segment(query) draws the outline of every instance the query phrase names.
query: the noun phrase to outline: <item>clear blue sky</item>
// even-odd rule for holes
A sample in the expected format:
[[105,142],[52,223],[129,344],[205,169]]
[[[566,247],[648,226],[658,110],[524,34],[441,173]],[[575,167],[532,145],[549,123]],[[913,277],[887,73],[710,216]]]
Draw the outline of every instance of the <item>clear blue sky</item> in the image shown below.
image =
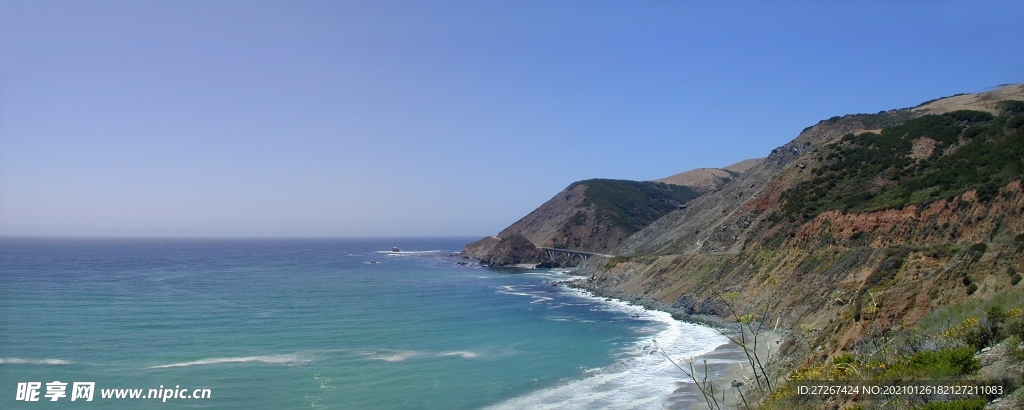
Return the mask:
[[838,115],[914,106],[929,99],[1024,81],[1024,2],[860,1],[819,2],[593,1],[343,1],[339,2],[169,1],[1,1],[0,6],[0,235],[303,236],[488,235],[508,226],[575,180],[594,178],[650,180],[698,167],[716,167],[767,154],[817,121]]

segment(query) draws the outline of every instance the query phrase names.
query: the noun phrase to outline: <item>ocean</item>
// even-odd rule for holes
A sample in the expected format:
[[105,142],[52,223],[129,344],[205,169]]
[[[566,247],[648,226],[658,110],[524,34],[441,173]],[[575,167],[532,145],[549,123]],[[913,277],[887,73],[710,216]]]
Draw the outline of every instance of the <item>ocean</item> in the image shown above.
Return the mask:
[[0,408],[134,408],[299,409],[657,408],[685,406],[671,397],[687,379],[660,354],[652,354],[653,340],[675,358],[706,353],[727,342],[716,330],[672,320],[668,314],[595,297],[553,282],[574,278],[557,270],[495,269],[460,264],[455,252],[475,238],[305,239],[58,239],[2,238],[0,250]]

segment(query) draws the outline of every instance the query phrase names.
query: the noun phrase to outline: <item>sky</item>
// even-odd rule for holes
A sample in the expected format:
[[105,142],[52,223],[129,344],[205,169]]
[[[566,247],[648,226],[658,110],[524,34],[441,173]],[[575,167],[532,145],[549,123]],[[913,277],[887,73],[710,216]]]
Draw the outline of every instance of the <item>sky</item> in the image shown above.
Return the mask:
[[626,1],[80,1],[0,1],[0,235],[35,236],[343,237],[492,235],[522,217],[575,181],[593,178],[653,180],[698,167],[720,167],[763,155],[795,138],[802,129],[832,116],[902,108],[947,95],[984,91],[1001,84],[1024,82],[1024,2],[868,1],[784,2]]

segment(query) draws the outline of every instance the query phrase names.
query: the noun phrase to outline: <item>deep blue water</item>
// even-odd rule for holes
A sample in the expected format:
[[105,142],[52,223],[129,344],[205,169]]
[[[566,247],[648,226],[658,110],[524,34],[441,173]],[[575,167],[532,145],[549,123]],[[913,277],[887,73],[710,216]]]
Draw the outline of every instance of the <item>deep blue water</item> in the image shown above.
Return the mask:
[[[655,338],[673,354],[690,355],[709,351],[724,341],[712,330],[673,321],[666,315],[596,298],[549,282],[569,278],[555,271],[497,270],[455,264],[460,259],[448,256],[475,238],[403,239],[216,240],[212,239],[42,239],[0,238],[0,408],[308,408],[411,409],[506,408],[661,408],[682,377],[645,348]],[[154,389],[161,388],[210,389],[210,399],[103,399],[101,389]],[[16,402],[17,385],[23,382],[42,382],[38,403]],[[96,382],[93,402],[70,401],[72,382]],[[47,382],[68,382],[67,396],[51,403],[45,396]],[[390,253],[393,245],[404,252]]]

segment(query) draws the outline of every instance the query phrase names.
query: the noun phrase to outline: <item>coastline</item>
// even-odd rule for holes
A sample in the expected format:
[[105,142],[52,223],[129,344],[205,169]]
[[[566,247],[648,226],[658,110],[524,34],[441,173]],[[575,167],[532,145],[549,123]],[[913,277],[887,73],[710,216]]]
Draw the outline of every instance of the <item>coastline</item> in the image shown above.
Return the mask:
[[[726,337],[730,338],[730,342],[720,345],[711,352],[695,356],[691,358],[698,379],[704,377],[704,363],[708,370],[708,381],[712,384],[716,397],[723,401],[718,404],[725,406],[742,405],[743,399],[749,400],[758,395],[751,367],[743,348],[731,341],[740,332],[737,324],[712,315],[691,315],[655,299],[645,296],[635,296],[623,299],[621,292],[611,292],[601,287],[589,286],[586,275],[581,275],[574,269],[566,273],[577,277],[559,282],[559,283],[599,298],[609,298],[650,310],[668,313],[676,321],[707,327],[716,330]],[[704,408],[704,397],[693,380],[681,375],[682,383],[677,382],[677,388],[670,396],[667,404],[672,408],[692,408],[694,402],[701,403],[695,408]],[[785,332],[766,328],[759,336],[756,355],[767,363],[776,359],[776,355],[785,337]],[[686,368],[687,364],[680,361],[681,358],[673,357],[677,364]],[[747,341],[747,350],[754,351],[753,341]]]
[[[691,360],[698,380],[704,379],[705,360],[708,372],[707,379],[711,384],[719,405],[735,407],[743,405],[743,400],[754,401],[759,396],[750,363],[743,348],[732,341],[739,331],[738,325],[715,315],[690,315],[680,308],[673,307],[659,300],[646,296],[628,295],[599,286],[594,286],[588,281],[589,273],[576,267],[549,269],[550,273],[566,274],[566,279],[556,280],[550,283],[579,291],[598,299],[611,300],[650,311],[667,313],[672,320],[715,330],[731,340],[718,346],[709,352],[688,357],[670,356],[677,364],[688,370],[688,365],[682,360]],[[702,409],[707,407],[702,393],[693,379],[680,371],[673,391],[665,398],[664,407],[676,409]],[[766,329],[758,337],[757,355],[763,361],[775,361],[777,352],[785,338],[785,331]],[[507,269],[542,270],[531,264],[520,264],[501,267]],[[754,350],[753,341],[747,341],[747,349]]]

